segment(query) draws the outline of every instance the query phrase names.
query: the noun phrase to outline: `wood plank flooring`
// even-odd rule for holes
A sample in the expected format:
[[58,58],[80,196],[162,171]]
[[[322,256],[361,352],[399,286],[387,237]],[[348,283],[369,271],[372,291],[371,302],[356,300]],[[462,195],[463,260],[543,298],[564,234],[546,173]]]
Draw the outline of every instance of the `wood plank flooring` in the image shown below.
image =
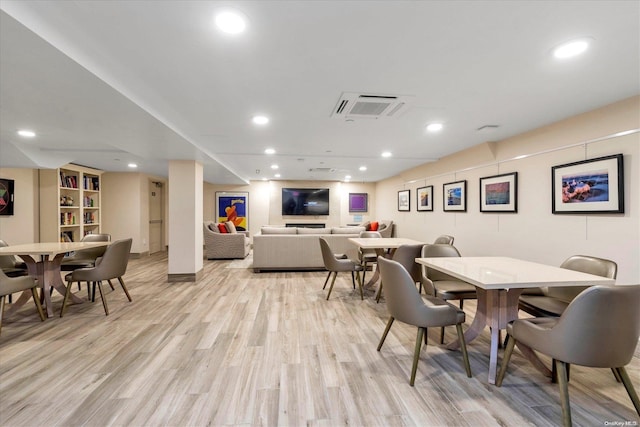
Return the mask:
[[[206,261],[203,279],[195,283],[167,283],[166,253],[131,261],[125,279],[134,302],[129,303],[121,289],[105,287],[111,313],[107,318],[99,301],[70,306],[62,319],[58,317],[62,296],[54,295],[55,317],[40,323],[32,303],[4,319],[0,343],[0,426],[479,426],[559,426],[561,417],[557,385],[542,377],[516,350],[502,388],[487,384],[489,341],[488,331],[468,346],[473,378],[466,378],[459,353],[438,346],[439,328],[429,330],[429,345],[423,348],[414,388],[408,385],[416,330],[396,321],[380,353],[375,350],[388,318],[383,300],[376,305],[373,290],[368,290],[363,301],[352,287],[349,274],[339,275],[329,302],[322,288],[325,272],[254,273],[250,268],[228,268],[232,261]],[[628,422],[634,426],[640,421],[622,385],[617,383],[609,370],[572,366],[570,392],[574,425],[599,426]],[[636,389],[640,389],[640,349],[627,369]],[[464,303],[468,324],[476,311],[473,300]],[[455,338],[455,328],[447,328],[447,342]],[[85,298],[87,289],[73,291]]]

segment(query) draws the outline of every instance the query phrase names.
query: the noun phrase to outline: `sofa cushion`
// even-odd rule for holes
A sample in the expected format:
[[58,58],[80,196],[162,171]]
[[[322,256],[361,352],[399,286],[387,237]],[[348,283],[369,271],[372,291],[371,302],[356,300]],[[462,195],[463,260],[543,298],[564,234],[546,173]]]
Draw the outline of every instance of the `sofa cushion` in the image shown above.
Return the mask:
[[331,234],[331,229],[329,228],[314,228],[302,227],[298,227],[297,230],[297,234],[313,234],[324,235]]
[[224,224],[226,228],[229,233],[233,234],[237,233],[236,227],[235,226],[233,222],[228,221],[224,223]]
[[362,231],[365,231],[365,228],[360,226],[356,226],[358,227],[335,227],[331,229],[331,234],[358,234]]
[[210,223],[208,226],[209,230],[211,230],[213,232],[219,233],[219,231],[218,227],[216,223]]
[[276,235],[285,234],[297,234],[297,231],[295,227],[264,227],[264,225],[261,229],[261,233],[265,235],[270,234],[278,234]]
[[220,233],[225,234],[229,232],[224,224],[217,224],[218,229]]

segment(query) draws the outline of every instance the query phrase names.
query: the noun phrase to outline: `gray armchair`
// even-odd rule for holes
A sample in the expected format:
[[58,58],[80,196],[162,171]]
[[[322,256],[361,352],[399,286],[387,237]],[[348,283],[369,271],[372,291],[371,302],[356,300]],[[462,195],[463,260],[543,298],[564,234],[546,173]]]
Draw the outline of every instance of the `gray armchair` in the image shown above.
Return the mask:
[[248,236],[248,232],[240,231],[233,233],[221,233],[213,229],[217,225],[212,221],[205,221],[203,225],[205,252],[206,259],[241,259],[247,257],[251,248],[250,240]]

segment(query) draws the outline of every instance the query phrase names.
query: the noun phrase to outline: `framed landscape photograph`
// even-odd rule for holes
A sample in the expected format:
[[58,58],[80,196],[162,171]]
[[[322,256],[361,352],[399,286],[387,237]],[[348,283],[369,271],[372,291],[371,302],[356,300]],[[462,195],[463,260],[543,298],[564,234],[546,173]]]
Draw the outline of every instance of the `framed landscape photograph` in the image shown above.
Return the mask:
[[402,191],[398,191],[398,211],[410,211],[410,190],[400,190]]
[[504,174],[480,178],[480,212],[486,212],[511,213],[517,213],[517,172]]
[[443,211],[462,212],[466,212],[466,180],[443,184]]
[[552,167],[552,214],[573,214],[624,213],[624,187],[623,154],[616,154]]
[[368,212],[368,193],[349,193],[349,212]]
[[433,186],[426,186],[424,187],[417,188],[416,194],[417,196],[417,211],[433,211]]
[[248,206],[249,192],[216,192],[216,222],[221,223],[229,221],[233,223],[238,231],[245,231],[249,230],[248,225]]
[[5,215],[9,216],[14,215],[14,180],[0,178],[0,215]]

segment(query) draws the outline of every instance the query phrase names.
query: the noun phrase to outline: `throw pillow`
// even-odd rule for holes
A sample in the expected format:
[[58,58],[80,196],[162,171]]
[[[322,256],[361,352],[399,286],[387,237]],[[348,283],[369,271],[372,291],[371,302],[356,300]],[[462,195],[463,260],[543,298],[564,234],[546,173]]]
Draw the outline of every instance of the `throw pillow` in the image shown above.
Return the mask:
[[378,231],[379,225],[379,224],[376,220],[375,222],[371,222],[370,225],[369,231]]
[[227,222],[225,222],[226,230],[227,228],[228,233],[234,234],[238,233],[237,232],[236,228],[233,222],[229,221]]
[[219,233],[219,231],[217,225],[213,223],[212,223],[208,225],[209,230],[211,230],[213,232]]
[[224,234],[228,233],[227,229],[225,225],[226,224],[218,224],[217,226],[220,233]]

